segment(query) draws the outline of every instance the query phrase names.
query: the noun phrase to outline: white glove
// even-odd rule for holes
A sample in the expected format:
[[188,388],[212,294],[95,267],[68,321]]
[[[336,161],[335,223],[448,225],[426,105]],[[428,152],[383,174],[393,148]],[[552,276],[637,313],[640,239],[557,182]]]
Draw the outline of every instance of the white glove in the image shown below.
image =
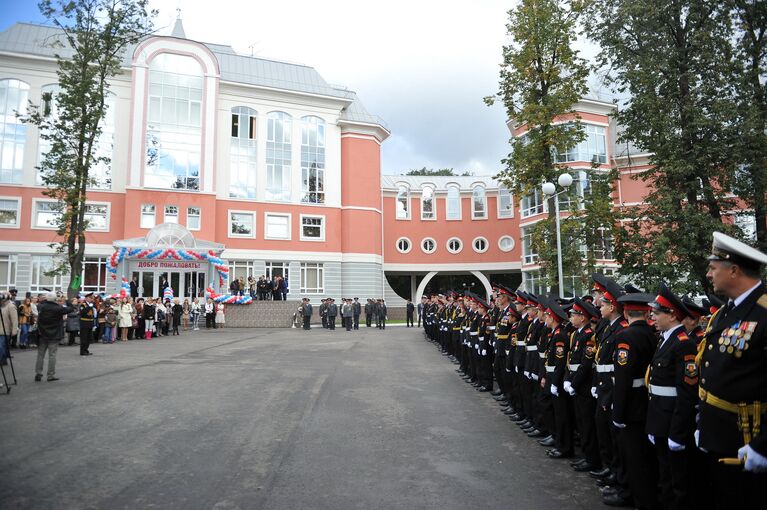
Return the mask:
[[750,445],[746,445],[738,450],[738,458],[742,460],[745,456],[744,470],[749,472],[758,473],[763,473],[767,472],[767,457],[760,454],[751,448]]
[[515,365],[514,369],[516,373],[519,373],[519,367],[516,367]]
[[569,394],[573,396],[575,392],[570,381],[564,381],[563,385],[563,389]]
[[550,388],[551,388],[551,394],[554,396],[559,396],[558,390],[556,386],[552,384]]
[[626,424],[620,423],[618,423],[614,421],[612,422],[614,426],[620,429],[622,429],[626,428]]
[[596,399],[597,397],[597,388],[595,387],[591,387],[591,393],[592,397]]
[[655,444],[655,439],[654,435],[650,434],[647,435],[648,439],[654,446]]
[[571,385],[568,390],[567,388],[566,390],[570,396],[575,396],[576,392],[576,391]]
[[529,371],[525,371],[523,372],[525,377],[529,379],[530,379],[530,373]]
[[676,452],[685,450],[685,445],[679,444],[669,438],[668,440],[668,444],[669,450]]
[[484,348],[481,352],[482,356],[486,356],[487,354],[487,352]]

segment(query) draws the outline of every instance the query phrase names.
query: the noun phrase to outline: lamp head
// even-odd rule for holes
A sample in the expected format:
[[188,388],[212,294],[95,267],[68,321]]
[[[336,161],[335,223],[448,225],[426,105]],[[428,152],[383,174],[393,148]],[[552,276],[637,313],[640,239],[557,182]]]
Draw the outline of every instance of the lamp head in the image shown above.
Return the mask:
[[548,196],[552,196],[556,193],[556,189],[554,183],[549,182],[545,182],[542,186],[542,190],[544,194]]
[[569,188],[572,184],[573,182],[573,178],[571,174],[567,173],[562,173],[558,178],[558,183],[561,187],[565,188]]

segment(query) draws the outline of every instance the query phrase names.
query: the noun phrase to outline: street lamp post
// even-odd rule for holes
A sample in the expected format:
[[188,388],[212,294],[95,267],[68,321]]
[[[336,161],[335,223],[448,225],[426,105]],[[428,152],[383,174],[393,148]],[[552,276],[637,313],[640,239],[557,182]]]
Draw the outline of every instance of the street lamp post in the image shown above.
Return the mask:
[[555,184],[551,182],[547,182],[542,185],[542,192],[549,198],[553,198],[555,206],[556,235],[557,247],[558,283],[558,290],[560,299],[564,298],[563,286],[564,282],[561,242],[560,219],[559,202],[558,198],[562,193],[566,193],[573,182],[572,174],[564,173],[558,176],[558,185],[564,189],[557,193]]

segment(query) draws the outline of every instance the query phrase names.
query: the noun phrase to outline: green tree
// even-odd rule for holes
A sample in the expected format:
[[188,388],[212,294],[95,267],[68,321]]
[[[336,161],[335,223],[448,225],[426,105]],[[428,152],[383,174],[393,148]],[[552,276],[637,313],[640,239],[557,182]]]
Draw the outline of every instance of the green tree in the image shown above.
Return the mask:
[[740,142],[737,146],[740,157],[741,166],[736,174],[734,190],[752,210],[755,218],[757,247],[763,252],[767,252],[767,207],[764,202],[767,191],[767,82],[765,78],[767,74],[767,2],[760,0],[734,0],[733,11],[734,24],[737,28],[734,61],[738,94],[736,94],[739,135]]
[[[109,159],[98,155],[97,147],[107,109],[105,100],[110,88],[109,80],[121,72],[121,61],[126,47],[137,42],[150,31],[155,12],[147,10],[147,0],[45,0],[39,3],[40,11],[47,20],[61,31],[62,40],[56,39],[57,48],[66,50],[57,55],[59,90],[55,97],[45,97],[42,105],[30,105],[25,121],[38,126],[41,138],[49,143],[51,149],[44,156],[39,167],[46,189],[43,194],[57,201],[60,213],[56,231],[62,237],[56,251],[66,257],[56,272],[70,274],[69,296],[79,292],[88,223],[85,214],[88,187],[94,182],[90,170],[98,164],[109,163]],[[55,100],[57,115],[51,115],[49,105]]]
[[[568,166],[557,161],[557,154],[576,145],[586,137],[574,106],[587,92],[588,66],[573,47],[578,30],[584,2],[551,0],[523,0],[517,7],[509,11],[507,30],[511,43],[503,48],[503,60],[500,73],[500,89],[497,95],[485,98],[486,103],[493,104],[497,96],[502,101],[515,131],[522,135],[510,137],[511,152],[503,161],[505,167],[497,176],[517,198],[530,195],[546,181],[556,182],[559,174],[569,171]],[[564,274],[569,275],[585,274],[588,260],[581,249],[587,240],[583,217],[591,209],[583,209],[584,203],[576,197],[577,186],[573,186],[568,194],[560,199],[572,213],[561,221]],[[555,280],[557,262],[554,199],[549,199],[549,216],[532,228],[532,244],[541,265],[542,274],[549,285],[561,284]],[[611,213],[601,219],[610,229]]]
[[730,40],[732,30],[727,3],[717,0],[596,0],[590,12],[590,35],[601,47],[600,64],[609,70],[607,79],[617,93],[630,98],[615,116],[624,129],[618,140],[632,143],[643,152],[650,153],[651,168],[636,175],[650,190],[643,206],[626,211],[624,226],[617,240],[617,251],[622,273],[648,288],[654,287],[660,279],[668,280],[678,291],[698,292],[711,290],[705,275],[712,231],[727,228],[722,219],[734,205],[728,197],[737,160],[732,154],[735,141],[734,84],[731,78],[732,54]]
[[[407,171],[405,175],[414,176],[456,176],[458,175],[453,168],[429,169],[423,167],[420,169],[411,169]],[[473,175],[471,172],[467,171],[460,174],[462,176],[469,176]]]

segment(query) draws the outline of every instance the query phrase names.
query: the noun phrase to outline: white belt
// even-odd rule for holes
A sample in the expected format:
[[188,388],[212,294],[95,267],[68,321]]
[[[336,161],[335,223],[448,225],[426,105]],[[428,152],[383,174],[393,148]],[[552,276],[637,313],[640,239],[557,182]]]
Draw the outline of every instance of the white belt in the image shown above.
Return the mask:
[[535,351],[537,350],[537,346],[536,345],[532,345],[530,346],[526,346],[526,351]]
[[546,353],[539,352],[539,356],[541,359],[545,359],[546,357]]
[[[632,380],[632,388],[638,388],[643,387],[645,386],[645,382],[644,378],[638,378]],[[615,379],[614,377],[611,378],[614,384]]]
[[525,342],[523,341],[518,341],[514,344],[518,347],[522,347],[526,346]]
[[649,391],[652,395],[668,397],[677,397],[677,391],[676,387],[670,386],[660,386],[649,384]]
[[496,328],[496,326],[490,326],[486,329],[491,330],[495,330]]
[[479,339],[479,341],[484,341],[485,337],[484,336],[480,336]]
[[581,365],[579,364],[568,364],[568,366],[567,366],[570,371],[577,371]]
[[604,373],[613,372],[614,370],[614,365],[610,364],[601,365],[597,364],[596,367],[596,371],[599,373]]
[[470,332],[470,335],[473,336],[478,336],[479,334],[479,332]]
[[556,368],[557,367],[551,366],[545,366],[546,372],[549,373],[554,372]]
[[536,381],[540,380],[539,379],[539,376],[536,374],[531,374],[532,379]]

